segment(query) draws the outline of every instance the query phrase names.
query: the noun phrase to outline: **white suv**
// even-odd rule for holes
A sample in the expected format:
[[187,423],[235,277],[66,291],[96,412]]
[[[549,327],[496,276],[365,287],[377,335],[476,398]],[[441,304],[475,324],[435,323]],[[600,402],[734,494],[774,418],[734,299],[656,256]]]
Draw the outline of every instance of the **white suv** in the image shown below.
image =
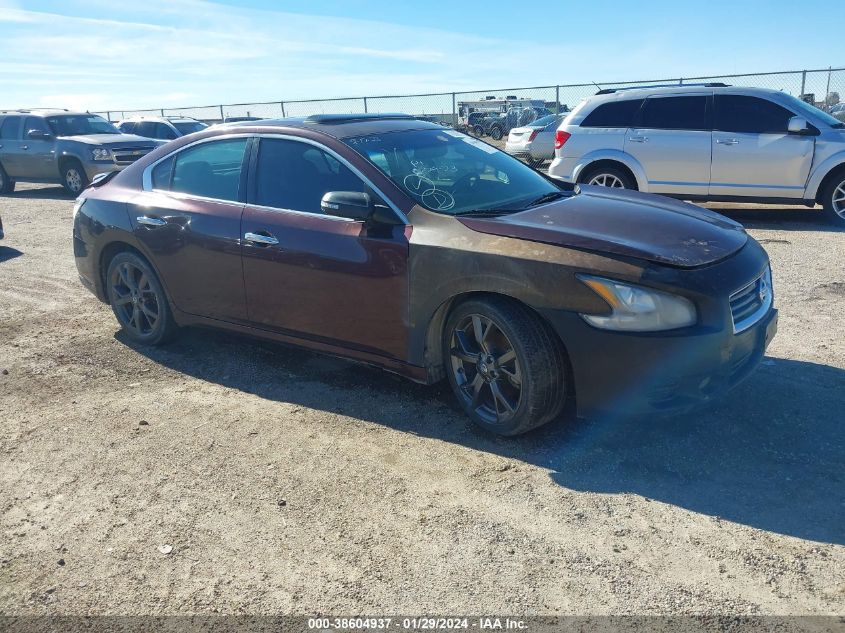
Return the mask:
[[125,133],[161,140],[170,140],[205,129],[208,125],[198,120],[186,117],[144,117],[140,116],[122,120],[117,125],[118,129]]
[[603,90],[579,104],[564,120],[556,132],[555,155],[548,174],[568,182],[628,188],[692,200],[749,201],[814,205],[820,202],[831,220],[845,226],[845,124],[819,109],[785,93],[767,89],[730,87],[718,84]]

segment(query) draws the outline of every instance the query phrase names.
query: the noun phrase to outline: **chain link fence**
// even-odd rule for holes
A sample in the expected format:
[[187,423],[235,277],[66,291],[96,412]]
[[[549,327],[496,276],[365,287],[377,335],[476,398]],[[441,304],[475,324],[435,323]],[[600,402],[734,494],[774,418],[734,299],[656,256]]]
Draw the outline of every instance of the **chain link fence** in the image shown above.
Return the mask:
[[[823,109],[830,110],[845,96],[845,68],[824,69],[663,79],[540,86],[521,88],[502,88],[472,91],[424,94],[282,101],[189,107],[96,112],[111,121],[140,116],[178,116],[194,118],[209,123],[217,123],[234,117],[276,118],[305,116],[328,113],[373,113],[400,112],[438,121],[455,127],[462,126],[474,130],[468,114],[475,112],[504,116],[516,109],[523,125],[526,111],[533,117],[568,111],[584,98],[603,88],[723,82],[735,86],[771,88],[801,97]],[[483,127],[477,133],[489,133]]]

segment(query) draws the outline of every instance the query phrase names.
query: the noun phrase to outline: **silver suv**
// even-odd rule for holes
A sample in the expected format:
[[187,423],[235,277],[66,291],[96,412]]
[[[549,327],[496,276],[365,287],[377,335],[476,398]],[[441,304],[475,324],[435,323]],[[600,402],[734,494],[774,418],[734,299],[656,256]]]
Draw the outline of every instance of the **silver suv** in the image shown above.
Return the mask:
[[149,138],[164,140],[170,140],[205,129],[208,125],[198,120],[186,117],[133,117],[120,121],[117,125],[118,129],[125,133],[134,134]]
[[120,170],[157,147],[159,142],[119,132],[111,123],[101,117],[88,113],[76,113],[65,110],[14,110],[0,112],[0,193],[5,194],[13,192],[17,181],[61,184],[74,196],[78,195],[96,175]]
[[603,90],[582,102],[566,117],[556,132],[555,156],[548,173],[568,182],[628,188],[692,200],[751,201],[809,205],[822,204],[830,220],[845,226],[845,124],[817,108],[787,94],[769,89],[731,87],[720,83],[671,87]]

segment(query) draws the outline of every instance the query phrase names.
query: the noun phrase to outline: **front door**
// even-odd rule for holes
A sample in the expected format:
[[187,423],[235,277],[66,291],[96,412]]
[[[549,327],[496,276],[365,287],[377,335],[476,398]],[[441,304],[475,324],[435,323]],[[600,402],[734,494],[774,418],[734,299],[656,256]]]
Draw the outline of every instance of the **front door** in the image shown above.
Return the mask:
[[408,310],[408,240],[404,226],[376,226],[324,214],[320,207],[321,196],[330,191],[357,191],[377,195],[338,155],[320,146],[289,138],[261,138],[248,201],[242,224],[244,278],[250,320],[256,326],[331,344],[337,344],[380,355],[404,359],[407,351]]
[[646,99],[634,127],[628,129],[623,151],[637,159],[645,171],[649,192],[675,194],[706,195],[710,181],[711,133],[708,117],[708,94],[655,96]]
[[[55,139],[43,118],[35,117],[25,117],[21,145],[22,150],[19,155],[21,170],[25,176],[34,179],[55,178],[59,175],[55,153]],[[29,132],[33,132],[50,135],[48,139],[39,138],[35,139],[29,137]]]
[[244,166],[248,137],[208,141],[189,146],[155,165],[142,193],[130,202],[129,209],[134,235],[153,256],[169,296],[178,309],[191,314],[232,321],[246,321],[246,312],[241,261],[240,224],[244,205],[245,173]]
[[791,135],[787,133],[789,119],[796,115],[786,108],[768,100],[757,97],[740,95],[716,95],[715,100],[715,118],[713,138],[710,196],[740,196],[802,198],[813,159],[815,141],[813,136]]

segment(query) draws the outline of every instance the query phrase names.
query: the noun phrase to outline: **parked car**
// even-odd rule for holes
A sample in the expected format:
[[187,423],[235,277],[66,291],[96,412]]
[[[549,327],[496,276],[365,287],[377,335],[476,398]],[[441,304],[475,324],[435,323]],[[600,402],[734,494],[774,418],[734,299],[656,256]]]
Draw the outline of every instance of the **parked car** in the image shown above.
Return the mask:
[[123,133],[134,134],[148,138],[163,140],[170,140],[205,129],[208,125],[198,120],[187,117],[133,117],[121,121],[116,125]]
[[495,140],[499,140],[509,133],[514,127],[528,125],[538,118],[541,118],[550,114],[550,112],[544,108],[510,108],[506,113],[496,116],[483,119],[484,133],[488,135]]
[[765,250],[734,221],[681,201],[630,191],[612,191],[589,186],[568,190],[504,152],[465,134],[404,115],[356,114],[238,124],[170,142],[122,172],[85,190],[74,208],[73,248],[81,280],[99,299],[110,304],[127,339],[141,345],[164,343],[182,325],[205,325],[268,338],[377,365],[425,384],[447,378],[462,408],[481,427],[505,435],[519,434],[556,418],[569,403],[578,413],[664,411],[710,400],[750,374],[777,329],[769,265]]
[[845,122],[845,103],[841,103],[836,105],[831,108],[830,113],[835,118],[840,121]]
[[157,143],[141,137],[122,133],[109,122],[98,115],[62,110],[14,110],[0,112],[0,193],[12,193],[17,182],[60,183],[73,195],[78,195],[97,174],[121,170],[156,147]]
[[223,118],[223,123],[229,123],[249,121],[255,121],[262,120],[261,117],[247,116],[228,116]]
[[566,115],[562,114],[557,115],[551,114],[538,118],[529,125],[513,128],[509,133],[505,148],[506,152],[523,160],[533,167],[539,167],[549,160],[554,158],[556,130]]
[[791,95],[774,90],[708,84],[603,91],[581,103],[562,123],[556,134],[556,154],[548,173],[566,181],[628,188],[693,200],[749,201],[812,205],[822,204],[830,221],[845,225],[845,123]]

